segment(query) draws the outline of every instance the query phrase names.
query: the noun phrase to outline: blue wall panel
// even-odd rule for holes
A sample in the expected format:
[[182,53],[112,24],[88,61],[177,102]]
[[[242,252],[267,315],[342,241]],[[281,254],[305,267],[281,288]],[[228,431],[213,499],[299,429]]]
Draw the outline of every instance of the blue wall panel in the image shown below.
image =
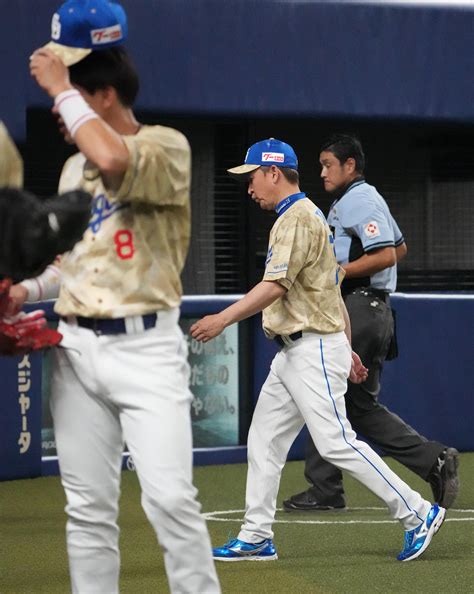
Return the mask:
[[40,476],[41,470],[41,355],[33,354],[22,357],[0,357],[0,397],[1,403],[0,426],[0,480],[5,480],[13,478],[24,478]]
[[428,438],[435,439],[463,450],[474,451],[474,402],[473,397],[474,375],[474,343],[473,339],[474,321],[474,296],[462,298],[432,298],[401,295],[393,298],[393,305],[396,310],[400,350],[399,358],[385,365],[380,400]]
[[[273,0],[122,0],[129,16],[130,32],[128,45],[140,71],[143,84],[137,107],[170,113],[250,115],[394,117],[474,121],[472,30],[474,25],[474,6],[469,2],[418,3]],[[34,11],[30,0],[0,0],[1,26],[0,44],[3,76],[1,115],[16,137],[24,135],[24,109],[26,105],[49,105],[49,101],[28,80],[28,57],[32,50],[48,40],[52,14],[60,2],[49,0],[34,3]]]

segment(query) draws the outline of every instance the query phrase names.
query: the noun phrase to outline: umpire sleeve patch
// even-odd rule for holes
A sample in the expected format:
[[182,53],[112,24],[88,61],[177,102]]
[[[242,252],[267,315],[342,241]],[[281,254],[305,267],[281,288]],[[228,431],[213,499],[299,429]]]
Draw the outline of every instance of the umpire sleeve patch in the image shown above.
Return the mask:
[[376,221],[371,221],[365,225],[364,226],[364,232],[366,236],[370,239],[376,238],[376,237],[380,236],[380,231],[378,225]]

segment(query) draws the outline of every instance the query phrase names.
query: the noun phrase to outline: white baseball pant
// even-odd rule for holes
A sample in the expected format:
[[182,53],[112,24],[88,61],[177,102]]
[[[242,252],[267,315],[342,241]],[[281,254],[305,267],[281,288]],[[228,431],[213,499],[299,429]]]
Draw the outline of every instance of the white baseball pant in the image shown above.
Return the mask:
[[393,518],[400,520],[407,531],[418,526],[428,514],[431,505],[399,478],[367,444],[358,440],[346,417],[344,396],[351,363],[351,349],[345,334],[341,333],[326,335],[306,333],[292,345],[283,348],[273,359],[270,372],[262,388],[254,413],[248,439],[248,469],[246,495],[246,514],[238,539],[254,543],[273,536],[272,529],[281,474],[290,447],[305,422],[321,456],[338,467],[347,471],[385,502]]
[[61,347],[54,350],[51,403],[62,482],[67,498],[67,543],[73,594],[118,593],[120,559],[118,545],[119,530],[117,522],[122,452],[125,440],[134,461],[142,492],[142,505],[163,549],[165,565],[171,593],[194,594],[198,592],[219,593],[220,589],[211,554],[211,544],[192,481],[192,436],[190,414],[191,394],[188,387],[189,372],[186,343],[177,322],[179,311],[158,312],[156,328],[129,334],[98,336],[91,330],[61,322],[59,330],[64,336]]

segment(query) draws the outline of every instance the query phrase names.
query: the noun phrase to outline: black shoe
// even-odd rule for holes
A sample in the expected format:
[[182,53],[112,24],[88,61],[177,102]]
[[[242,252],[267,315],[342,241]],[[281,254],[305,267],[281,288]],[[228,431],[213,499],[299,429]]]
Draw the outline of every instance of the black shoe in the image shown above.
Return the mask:
[[295,495],[283,502],[283,507],[286,512],[297,511],[311,511],[316,512],[339,511],[346,511],[347,509],[344,503],[337,505],[322,504],[317,501],[309,490]]
[[452,506],[458,494],[459,488],[458,465],[458,458],[459,452],[454,448],[446,448],[439,456],[427,480],[431,486],[435,502],[447,509]]

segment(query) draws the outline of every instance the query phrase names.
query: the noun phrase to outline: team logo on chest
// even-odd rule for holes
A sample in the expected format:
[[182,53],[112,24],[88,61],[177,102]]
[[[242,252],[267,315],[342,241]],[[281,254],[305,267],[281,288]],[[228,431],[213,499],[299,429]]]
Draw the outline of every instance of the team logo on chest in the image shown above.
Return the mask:
[[91,219],[89,223],[89,227],[94,234],[98,233],[101,227],[103,221],[111,217],[116,212],[130,206],[127,204],[120,203],[118,202],[110,203],[104,194],[100,194],[93,199],[91,213]]

